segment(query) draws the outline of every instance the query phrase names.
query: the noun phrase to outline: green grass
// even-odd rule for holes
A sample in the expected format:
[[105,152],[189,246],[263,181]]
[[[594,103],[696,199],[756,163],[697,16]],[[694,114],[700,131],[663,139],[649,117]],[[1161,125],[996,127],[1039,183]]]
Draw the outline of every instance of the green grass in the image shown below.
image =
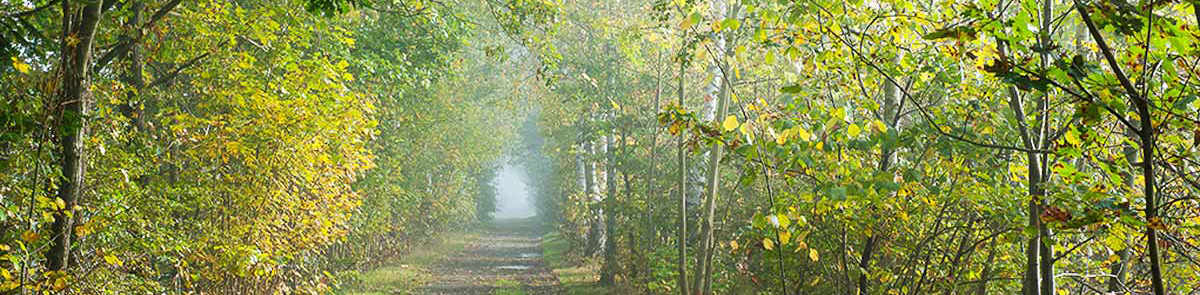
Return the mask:
[[527,293],[522,290],[520,283],[516,281],[505,279],[501,279],[494,282],[494,286],[497,288],[493,290],[493,295],[526,295]]
[[616,294],[612,288],[598,285],[600,263],[594,259],[588,259],[572,257],[571,252],[573,248],[570,241],[562,237],[556,230],[545,235],[542,242],[543,258],[548,267],[552,268],[554,273],[558,278],[567,295],[591,295]]
[[417,288],[430,283],[433,279],[433,273],[428,268],[450,254],[464,250],[469,242],[478,239],[480,233],[475,231],[453,231],[439,237],[432,238],[424,245],[417,247],[412,251],[394,259],[386,265],[360,274],[356,277],[360,283],[349,287],[346,295],[377,295],[410,294]]

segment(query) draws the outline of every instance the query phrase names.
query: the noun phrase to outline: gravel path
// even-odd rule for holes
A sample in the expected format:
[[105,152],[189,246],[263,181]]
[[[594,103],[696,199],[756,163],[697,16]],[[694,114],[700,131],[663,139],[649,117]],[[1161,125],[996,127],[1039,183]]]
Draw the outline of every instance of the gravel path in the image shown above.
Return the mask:
[[446,259],[435,264],[431,269],[435,275],[432,283],[419,289],[417,294],[436,295],[457,295],[525,294],[530,295],[563,294],[558,280],[542,260],[540,243],[543,232],[537,220],[529,219],[499,219],[488,224],[487,229],[480,239],[469,244],[464,251],[449,255]]

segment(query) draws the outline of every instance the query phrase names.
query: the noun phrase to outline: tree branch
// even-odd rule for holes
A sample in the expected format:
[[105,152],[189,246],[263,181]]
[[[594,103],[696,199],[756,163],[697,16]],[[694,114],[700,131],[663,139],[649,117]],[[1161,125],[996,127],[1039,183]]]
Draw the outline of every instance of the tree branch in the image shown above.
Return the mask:
[[137,30],[133,38],[125,38],[117,44],[110,50],[106,52],[98,58],[93,68],[93,72],[98,72],[109,64],[117,57],[123,55],[129,51],[133,46],[142,41],[145,36],[145,30],[152,28],[156,23],[162,19],[172,10],[178,6],[182,0],[172,0],[165,4],[156,11],[147,22],[141,25]]
[[1149,103],[1146,99],[1140,95],[1136,88],[1126,75],[1122,71],[1110,48],[1097,28],[1083,4],[1078,0],[1074,0],[1074,5],[1076,9],[1080,14],[1090,33],[1095,40],[1099,48],[1101,53],[1113,71],[1118,80],[1129,96],[1135,101],[1145,103]]
[[166,75],[163,76],[156,79],[146,87],[152,88],[157,86],[171,81],[172,80],[185,69],[193,66],[202,59],[210,55],[212,52],[207,52],[191,59],[179,66],[174,69]]

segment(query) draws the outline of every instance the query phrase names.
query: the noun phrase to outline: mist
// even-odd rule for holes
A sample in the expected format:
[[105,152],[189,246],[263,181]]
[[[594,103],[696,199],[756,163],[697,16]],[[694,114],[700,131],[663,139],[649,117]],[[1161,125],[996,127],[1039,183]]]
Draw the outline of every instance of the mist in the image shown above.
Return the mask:
[[511,219],[532,217],[536,215],[536,210],[533,203],[530,199],[528,187],[528,179],[523,166],[509,163],[504,163],[493,182],[493,184],[496,189],[496,210],[493,216],[497,219]]

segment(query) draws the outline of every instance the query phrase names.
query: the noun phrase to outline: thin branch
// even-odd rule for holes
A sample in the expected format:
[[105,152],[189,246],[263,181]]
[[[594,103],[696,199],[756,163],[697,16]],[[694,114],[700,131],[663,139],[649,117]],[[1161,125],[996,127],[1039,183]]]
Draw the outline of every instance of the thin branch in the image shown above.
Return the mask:
[[1096,236],[1094,235],[1077,244],[1071,248],[1066,251],[1062,252],[1057,256],[1059,257],[1054,257],[1052,261],[1055,262],[1065,257],[1079,248],[1084,245],[1093,240]]
[[1136,132],[1140,132],[1138,128],[1134,125],[1122,114],[1113,109],[1105,103],[1096,103],[1094,97],[1086,89],[1082,83],[1076,78],[1072,76],[1072,82],[1084,92],[1082,95],[1042,75],[1015,64],[1014,65],[1016,68],[1043,81],[1047,81],[1051,85],[1064,91],[1080,99],[1097,104],[1107,112],[1111,114],[1119,120],[1126,127]]
[[158,78],[148,85],[148,88],[152,88],[161,84],[169,82],[179,75],[183,70],[193,66],[202,59],[210,55],[212,52],[207,52],[195,57],[174,69],[166,75]]

